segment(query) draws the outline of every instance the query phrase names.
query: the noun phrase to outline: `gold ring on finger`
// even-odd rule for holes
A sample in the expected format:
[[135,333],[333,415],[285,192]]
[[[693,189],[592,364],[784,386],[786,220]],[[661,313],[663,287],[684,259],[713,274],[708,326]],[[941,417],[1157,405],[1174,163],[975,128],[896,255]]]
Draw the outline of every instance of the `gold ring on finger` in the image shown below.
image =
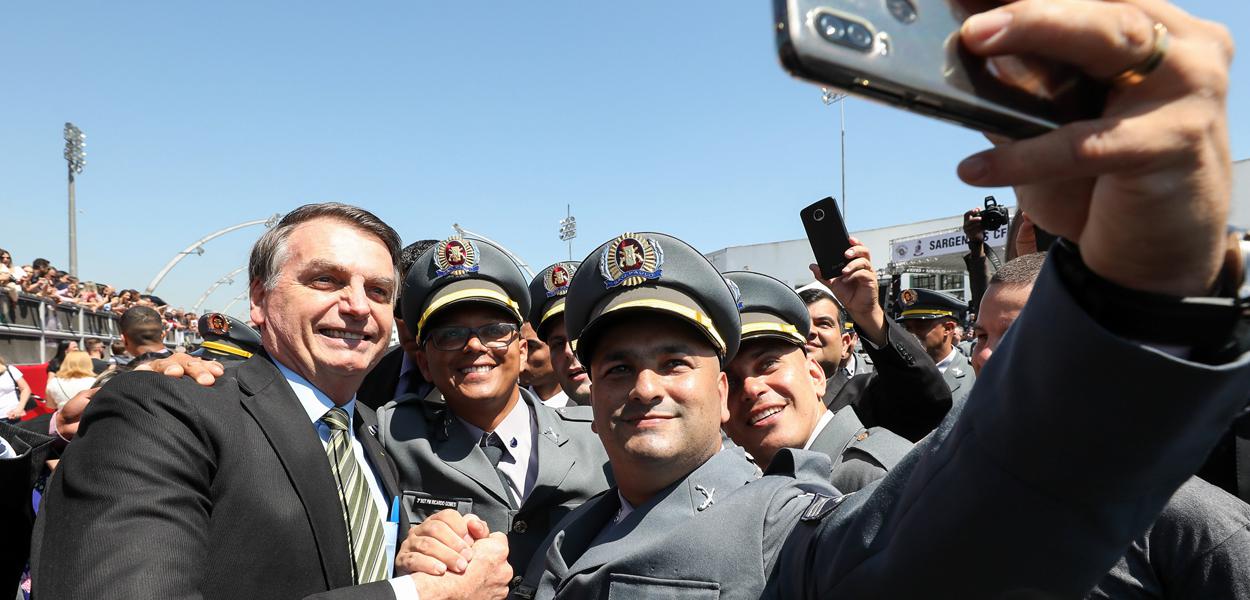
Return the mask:
[[1111,84],[1126,87],[1139,84],[1163,62],[1170,43],[1170,35],[1166,26],[1156,21],[1153,27],[1153,47],[1150,55],[1136,65],[1131,66],[1111,78]]

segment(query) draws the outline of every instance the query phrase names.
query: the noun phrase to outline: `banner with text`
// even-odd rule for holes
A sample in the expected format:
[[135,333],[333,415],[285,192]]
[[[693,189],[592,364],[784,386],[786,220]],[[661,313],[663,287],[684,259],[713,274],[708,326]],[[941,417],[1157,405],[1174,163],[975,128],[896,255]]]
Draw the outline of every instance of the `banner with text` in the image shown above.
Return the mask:
[[[961,228],[929,235],[923,237],[891,242],[891,259],[895,262],[907,261],[914,259],[967,253],[967,239]],[[990,246],[999,247],[1004,245],[1007,237],[1008,227],[1004,226],[998,230],[986,232],[986,239]]]

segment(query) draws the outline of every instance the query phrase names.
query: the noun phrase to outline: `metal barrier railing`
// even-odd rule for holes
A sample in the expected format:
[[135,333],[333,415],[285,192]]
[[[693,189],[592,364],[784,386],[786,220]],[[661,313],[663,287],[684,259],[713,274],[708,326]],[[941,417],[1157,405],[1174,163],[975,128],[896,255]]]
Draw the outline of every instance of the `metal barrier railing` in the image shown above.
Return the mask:
[[[46,362],[55,351],[57,342],[64,340],[76,340],[82,345],[86,338],[98,338],[108,343],[120,339],[120,316],[110,311],[94,311],[78,305],[66,303],[57,304],[44,298],[20,293],[15,306],[6,294],[0,294],[0,353],[15,364]],[[189,346],[201,342],[200,338],[192,332],[184,330],[170,330],[166,336],[166,342],[171,348],[180,345]]]

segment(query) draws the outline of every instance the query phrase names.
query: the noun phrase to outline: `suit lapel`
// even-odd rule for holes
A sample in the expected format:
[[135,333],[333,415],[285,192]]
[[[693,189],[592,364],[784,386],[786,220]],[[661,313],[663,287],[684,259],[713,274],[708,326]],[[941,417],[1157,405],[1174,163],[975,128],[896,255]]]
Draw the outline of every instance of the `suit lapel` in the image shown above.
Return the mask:
[[582,510],[582,514],[576,521],[577,527],[562,530],[557,533],[546,553],[545,566],[557,580],[564,580],[569,573],[569,565],[575,564],[583,557],[590,545],[604,528],[609,524],[620,508],[619,497],[615,488],[611,488],[599,496],[587,501]]
[[433,389],[424,400],[428,410],[433,409],[438,416],[430,426],[436,431],[431,442],[432,449],[444,463],[472,480],[492,495],[506,507],[511,504],[497,472],[485,455],[477,446],[478,440],[472,438],[468,431],[447,408],[438,389]]
[[250,358],[236,372],[243,395],[242,406],[253,417],[273,448],[305,509],[314,538],[328,589],[352,585],[351,562],[342,505],[336,492],[337,488],[324,448],[304,410],[281,374],[265,354],[261,353]]
[[576,463],[575,453],[561,450],[570,438],[563,428],[563,423],[552,414],[552,410],[545,406],[526,390],[522,389],[522,401],[528,402],[534,414],[537,430],[535,448],[538,471],[534,487],[525,500],[525,505],[542,505],[561,485]]

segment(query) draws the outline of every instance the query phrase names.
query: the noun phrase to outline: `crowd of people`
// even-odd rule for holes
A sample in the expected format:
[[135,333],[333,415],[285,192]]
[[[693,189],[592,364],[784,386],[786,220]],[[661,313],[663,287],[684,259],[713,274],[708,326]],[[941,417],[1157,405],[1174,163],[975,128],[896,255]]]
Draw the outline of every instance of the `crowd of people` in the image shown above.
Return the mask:
[[161,313],[167,332],[186,332],[197,334],[197,314],[166,305],[159,297],[141,293],[134,289],[118,289],[111,285],[92,281],[81,282],[77,277],[52,265],[47,259],[37,258],[29,264],[15,266],[10,252],[0,248],[0,290],[4,291],[0,299],[0,323],[16,321],[19,299],[22,294],[58,304],[78,306],[88,310],[120,315],[135,306],[151,307]]
[[[975,285],[970,302],[934,290],[909,289],[883,301],[870,249],[853,239],[834,278],[812,265],[813,282],[798,289],[752,271],[719,272],[700,252],[674,234],[632,231],[606,240],[581,261],[554,262],[528,282],[501,248],[461,236],[402,245],[399,233],[364,208],[335,203],[301,205],[260,236],[250,255],[251,312],[261,350],[206,360],[166,350],[160,313],[136,306],[121,318],[132,368],[111,370],[34,427],[0,426],[1,512],[20,534],[3,547],[5,578],[35,598],[615,598],[1250,598],[1250,464],[1246,463],[1250,369],[1243,235],[1227,232],[1231,191],[1225,99],[1232,44],[1225,29],[1153,0],[1107,3],[1021,0],[969,18],[960,36],[975,55],[1039,54],[1109,79],[1128,65],[1139,77],[1119,79],[1099,119],[997,147],[961,162],[958,174],[971,185],[1015,187],[1022,211],[1013,217],[1010,259],[991,272],[978,245],[976,210],[966,217]],[[87,364],[68,350],[61,369]],[[970,320],[973,341],[966,345],[958,329]],[[401,344],[388,348],[393,324]]]

